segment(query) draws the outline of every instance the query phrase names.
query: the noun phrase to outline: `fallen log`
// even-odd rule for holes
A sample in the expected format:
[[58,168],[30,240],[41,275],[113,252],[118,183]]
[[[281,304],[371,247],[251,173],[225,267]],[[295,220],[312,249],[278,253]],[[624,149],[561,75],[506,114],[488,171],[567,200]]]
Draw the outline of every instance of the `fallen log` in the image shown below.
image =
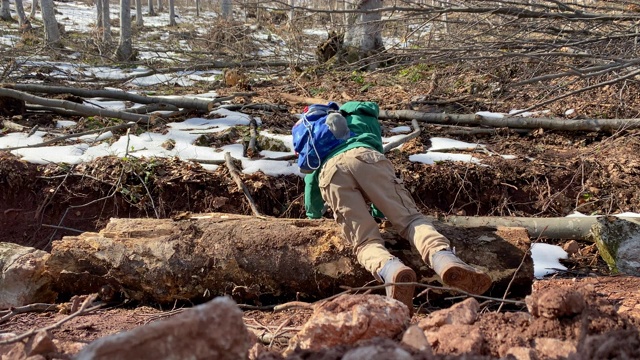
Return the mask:
[[539,128],[546,129],[564,131],[604,131],[613,132],[628,129],[633,129],[640,128],[640,119],[582,119],[576,120],[553,118],[507,117],[501,118],[470,114],[429,113],[411,110],[380,110],[379,118],[387,120],[393,119],[409,121],[415,119],[422,122],[439,124],[466,125],[515,128],[520,129],[535,129]]
[[[252,300],[262,301],[312,300],[326,297],[343,291],[345,287],[361,287],[371,282],[374,277],[360,266],[340,234],[339,227],[331,220],[256,218],[251,216],[213,213],[176,221],[169,219],[112,219],[100,233],[88,232],[53,242],[51,253],[45,265],[56,289],[62,296],[96,292],[106,286],[134,300],[161,303],[173,303],[177,300],[201,302],[221,294],[231,294],[234,289],[242,286],[259,290],[252,292]],[[502,297],[510,281],[513,294],[529,292],[533,277],[532,258],[524,256],[530,246],[529,238],[524,229],[457,228],[437,222],[436,227],[451,240],[461,258],[488,271],[495,282],[490,294]],[[419,281],[437,285],[436,276],[420,259],[419,255],[391,231],[382,230],[392,252],[416,269]],[[438,297],[432,290],[428,298]]]
[[[580,240],[590,242],[594,242],[593,236],[595,229],[603,226],[603,224],[614,222],[620,223],[637,222],[639,217],[611,216],[558,217],[550,218],[507,217],[482,217],[460,216],[449,216],[438,220],[455,226],[468,227],[496,227],[500,226],[509,227],[521,227],[526,229],[532,238],[565,239]],[[597,230],[599,233],[603,230]]]

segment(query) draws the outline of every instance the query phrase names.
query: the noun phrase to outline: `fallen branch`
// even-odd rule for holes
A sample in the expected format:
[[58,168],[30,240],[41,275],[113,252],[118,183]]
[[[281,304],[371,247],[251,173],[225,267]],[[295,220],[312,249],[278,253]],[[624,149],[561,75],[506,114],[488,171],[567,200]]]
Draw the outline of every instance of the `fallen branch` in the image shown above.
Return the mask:
[[102,307],[102,304],[95,306],[89,308],[89,307],[97,297],[97,294],[88,295],[78,310],[68,316],[53,324],[40,329],[32,329],[22,334],[8,340],[0,341],[0,345],[6,345],[14,343],[30,337],[41,331],[50,331],[59,327],[63,324],[80,315],[86,314],[90,312],[94,311]]
[[39,303],[36,303],[23,306],[10,308],[10,310],[0,311],[0,315],[3,315],[0,318],[0,324],[7,322],[11,318],[16,315],[24,313],[33,312],[41,312],[58,310],[58,306],[55,304]]
[[[117,90],[96,90],[79,88],[56,86],[52,86],[33,84],[3,84],[4,89],[13,89],[28,92],[34,92],[52,94],[70,94],[82,97],[97,98],[101,97],[111,99],[123,100],[141,104],[154,104],[158,103],[174,105],[180,108],[186,108],[204,111],[210,111],[212,104],[223,101],[216,99],[210,100],[188,97],[177,97],[173,98],[163,97],[157,97],[140,95]],[[46,105],[59,107],[55,105]]]
[[233,162],[233,158],[228,151],[225,155],[225,161],[226,165],[229,170],[231,176],[238,186],[238,187],[244,194],[248,201],[252,211],[255,216],[259,218],[265,218],[260,212],[257,207],[253,199],[246,186],[242,181],[239,174],[239,171]]
[[121,119],[127,121],[150,123],[152,118],[148,115],[136,114],[132,114],[127,112],[107,109],[101,109],[76,103],[70,101],[55,99],[49,99],[40,97],[23,92],[6,88],[0,88],[0,96],[6,96],[32,103],[45,106],[62,108],[75,111],[83,115],[108,117]]
[[564,131],[618,131],[624,129],[631,129],[640,128],[640,119],[610,119],[602,120],[590,119],[578,120],[543,118],[514,117],[493,118],[476,114],[462,114],[428,113],[411,110],[381,110],[378,118],[383,119],[410,120],[415,119],[426,123],[484,126],[497,127],[503,127],[523,129],[535,129],[539,128]]
[[3,120],[2,122],[2,126],[5,128],[15,131],[20,132],[24,131],[28,128],[24,126],[8,120]]
[[92,130],[80,133],[66,135],[57,137],[53,139],[36,144],[15,147],[5,148],[0,148],[0,151],[9,151],[26,148],[37,148],[46,146],[64,140],[79,137],[96,133],[103,133],[107,131],[120,130],[118,129],[130,128],[138,124],[131,122],[128,123],[116,125],[108,127]]
[[401,138],[395,141],[388,143],[383,146],[383,150],[385,154],[386,153],[412,139],[417,138],[420,134],[421,130],[419,125],[417,121],[414,119],[412,121],[412,125],[414,129],[412,132]]

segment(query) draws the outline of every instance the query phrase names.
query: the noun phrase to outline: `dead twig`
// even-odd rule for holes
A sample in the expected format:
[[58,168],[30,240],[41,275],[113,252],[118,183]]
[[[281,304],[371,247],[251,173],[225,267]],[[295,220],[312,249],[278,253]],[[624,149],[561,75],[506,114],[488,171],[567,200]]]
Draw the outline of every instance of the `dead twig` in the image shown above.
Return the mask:
[[13,307],[8,310],[0,311],[0,315],[3,315],[0,318],[0,324],[5,323],[14,316],[19,314],[31,312],[37,312],[54,311],[58,309],[58,307],[56,304],[40,303],[35,303],[27,305],[18,307]]
[[236,183],[238,187],[244,194],[248,201],[252,211],[255,216],[259,218],[266,219],[260,212],[257,207],[253,199],[246,186],[242,181],[238,169],[233,162],[234,158],[233,158],[228,151],[225,155],[225,163],[229,171],[231,176]]
[[0,345],[8,345],[22,340],[30,337],[41,331],[50,331],[59,327],[63,324],[69,321],[78,316],[86,314],[94,311],[102,307],[103,303],[92,307],[89,307],[95,300],[99,294],[92,294],[87,296],[87,297],[77,311],[73,313],[53,324],[39,329],[32,329],[26,332],[16,336],[8,340],[0,341]]
[[412,139],[417,138],[420,134],[421,130],[417,120],[413,119],[412,120],[411,122],[414,130],[410,133],[403,137],[395,141],[388,143],[383,146],[383,150],[385,153]]

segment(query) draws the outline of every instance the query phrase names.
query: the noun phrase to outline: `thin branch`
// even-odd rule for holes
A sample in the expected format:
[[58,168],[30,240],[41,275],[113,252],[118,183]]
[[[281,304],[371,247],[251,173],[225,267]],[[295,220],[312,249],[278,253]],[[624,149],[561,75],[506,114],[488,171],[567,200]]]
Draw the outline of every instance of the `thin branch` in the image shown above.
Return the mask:
[[225,152],[225,161],[226,165],[229,170],[231,176],[236,183],[238,187],[244,194],[248,201],[250,206],[253,213],[255,217],[266,219],[260,212],[257,207],[253,199],[246,186],[243,182],[239,174],[239,170],[233,162],[234,158],[230,154],[229,152]]

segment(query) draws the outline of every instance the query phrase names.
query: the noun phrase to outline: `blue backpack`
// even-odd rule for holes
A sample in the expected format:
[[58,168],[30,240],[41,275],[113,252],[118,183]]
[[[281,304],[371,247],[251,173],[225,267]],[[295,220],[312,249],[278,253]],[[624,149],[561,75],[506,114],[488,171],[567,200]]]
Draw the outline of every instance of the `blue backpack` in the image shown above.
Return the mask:
[[[344,143],[346,140],[336,138],[330,130],[326,122],[327,117],[330,113],[339,111],[339,105],[333,101],[326,104],[316,104],[306,107],[301,115],[301,119],[293,126],[292,131],[294,150],[298,155],[297,163],[302,173],[311,173],[317,169],[322,165],[324,159],[338,146]],[[353,131],[350,136],[354,136]]]

